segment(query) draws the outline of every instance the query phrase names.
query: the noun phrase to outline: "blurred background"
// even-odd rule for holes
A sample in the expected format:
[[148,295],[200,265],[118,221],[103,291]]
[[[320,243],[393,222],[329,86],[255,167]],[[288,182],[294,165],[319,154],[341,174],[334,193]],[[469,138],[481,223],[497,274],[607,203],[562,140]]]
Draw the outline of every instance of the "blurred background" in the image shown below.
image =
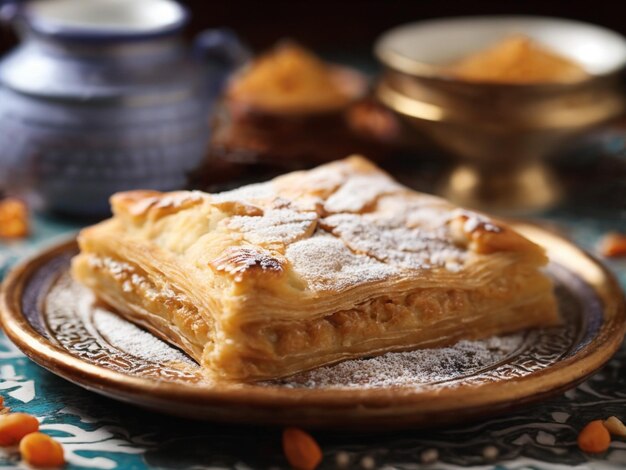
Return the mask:
[[[284,1],[268,0],[261,2],[245,0],[234,0],[223,2],[210,2],[202,0],[186,0],[181,2],[189,8],[193,15],[186,35],[190,38],[204,28],[226,26],[234,29],[256,50],[266,49],[283,37],[293,37],[308,46],[333,53],[338,49],[371,57],[371,47],[375,39],[386,30],[396,25],[412,21],[448,16],[514,14],[549,16],[575,19],[602,25],[626,35],[626,22],[617,2],[607,1],[582,2],[529,0],[521,1],[493,1],[374,0],[308,1],[300,0]],[[10,28],[2,28],[0,35],[0,52],[5,52],[17,42]]]
[[[0,56],[4,55],[4,96],[0,85],[0,144],[0,192],[28,201],[29,208],[78,220],[104,217],[108,212],[107,196],[113,192],[138,187],[168,190],[184,187],[214,191],[265,179],[293,169],[306,168],[355,152],[364,153],[413,188],[442,195],[464,205],[506,214],[537,216],[553,210],[575,210],[580,214],[599,211],[618,218],[626,208],[626,179],[623,57],[614,60],[611,70],[574,87],[542,87],[536,94],[503,92],[507,85],[469,87],[446,91],[419,72],[407,74],[373,52],[377,39],[397,25],[436,18],[493,15],[526,15],[577,20],[608,29],[618,44],[626,33],[626,21],[615,2],[478,1],[464,2],[347,0],[338,2],[318,1],[215,1],[181,0],[190,14],[188,25],[176,32],[187,43],[189,57],[200,49],[210,57],[224,36],[197,38],[207,29],[226,28],[239,45],[217,58],[222,67],[212,71],[211,96],[195,99],[195,104],[206,101],[211,108],[192,111],[193,98],[176,109],[165,107],[139,113],[138,108],[103,110],[92,103],[128,98],[127,93],[157,94],[178,80],[181,91],[199,86],[189,63],[175,62],[161,69],[109,62],[112,51],[107,42],[77,39],[57,41],[54,30],[31,34],[7,13],[0,29]],[[365,90],[355,90],[356,102],[322,116],[302,111],[297,118],[246,111],[223,88],[233,71],[240,70],[288,38],[328,64],[342,65],[368,82]],[[590,36],[590,48],[584,35],[560,30],[557,24],[546,26],[539,35],[562,51],[591,56],[610,47]],[[428,118],[406,114],[380,87],[402,93],[414,101],[462,113],[449,123],[433,125]],[[494,123],[502,129],[508,126],[506,137],[492,135]],[[0,5],[25,5],[29,2],[0,0]],[[484,120],[492,130],[473,128]],[[524,109],[508,123],[510,111]],[[563,122],[540,125],[556,116]],[[435,95],[444,97],[439,101],[428,101]],[[502,109],[493,114],[494,102]],[[403,83],[409,75],[414,84]],[[32,43],[46,47],[24,47]],[[100,88],[88,89],[95,82]]]

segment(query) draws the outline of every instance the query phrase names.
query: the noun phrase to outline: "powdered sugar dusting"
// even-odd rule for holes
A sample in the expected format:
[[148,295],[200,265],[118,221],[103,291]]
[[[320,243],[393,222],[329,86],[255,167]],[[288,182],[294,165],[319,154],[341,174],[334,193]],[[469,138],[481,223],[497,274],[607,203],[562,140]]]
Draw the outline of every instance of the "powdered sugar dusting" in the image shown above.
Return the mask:
[[[282,244],[286,251],[285,255],[295,273],[308,282],[309,289],[346,289],[360,283],[383,280],[402,275],[408,270],[417,271],[440,267],[454,273],[462,270],[468,255],[466,248],[455,245],[449,231],[448,223],[453,213],[448,203],[435,197],[411,192],[384,173],[369,165],[345,161],[326,165],[310,171],[293,173],[269,182],[215,195],[216,199],[244,198],[255,203],[262,199],[263,214],[258,216],[233,216],[220,223],[231,230],[240,231],[247,242],[267,247]],[[487,221],[477,215],[467,223],[478,220],[482,227]]]
[[273,210],[266,210],[263,216],[237,216],[226,219],[222,222],[230,229],[239,231],[243,233],[246,240],[259,245],[278,243],[289,244],[303,237],[311,232],[316,222],[317,214],[310,212],[301,212],[289,209],[277,209]]
[[382,173],[378,173],[371,175],[358,175],[349,179],[334,193],[328,198],[324,206],[326,211],[330,213],[334,213],[349,212],[354,213],[361,212],[383,195],[399,191],[404,188]]
[[54,283],[45,298],[45,318],[50,335],[73,355],[111,369],[146,377],[190,381],[196,383],[205,382],[205,376],[198,365],[183,352],[171,346],[119,316],[104,305],[97,303],[92,290],[76,282],[66,270]]
[[406,218],[406,226],[412,228],[419,227],[424,230],[433,229],[437,229],[446,225],[450,220],[450,215],[446,207],[436,206],[438,205],[428,206],[419,206],[405,210]]
[[297,194],[313,194],[318,197],[325,199],[337,189],[346,179],[346,167],[336,163],[328,165],[322,165],[307,171],[300,171],[287,174],[279,177],[274,180],[279,192],[284,192],[290,195]]
[[331,235],[320,232],[315,236],[293,243],[287,248],[286,257],[292,265],[295,271],[301,275],[307,282],[310,288],[318,290],[331,289],[341,289],[355,285],[384,279],[399,272],[397,268],[367,256],[352,253],[341,240]]
[[182,303],[190,303],[190,300],[183,294],[174,292],[170,286],[166,285],[157,288],[153,285],[143,276],[137,273],[135,268],[131,265],[122,261],[107,257],[102,257],[91,255],[87,261],[94,269],[104,269],[115,279],[122,284],[122,289],[125,293],[140,290],[144,296],[152,301],[165,302],[173,300]]
[[483,215],[467,211],[468,210],[459,209],[454,212],[456,216],[463,216],[467,218],[464,224],[463,229],[466,233],[471,233],[480,228],[489,232],[497,233],[502,231],[501,228],[494,224],[490,219]]
[[111,312],[101,308],[95,308],[93,312],[93,322],[98,331],[111,345],[128,353],[135,357],[143,359],[147,361],[164,363],[173,362],[181,362],[191,366],[198,366],[195,362],[182,352],[173,348],[146,331],[142,330]]
[[239,188],[211,195],[212,200],[216,202],[238,201],[250,203],[255,203],[273,200],[276,196],[276,192],[271,181],[263,183],[259,183],[247,185]]
[[401,220],[374,218],[367,214],[363,216],[351,214],[339,214],[328,217],[321,222],[323,226],[330,228],[335,235],[339,236],[349,248],[356,252],[366,254],[378,260],[408,269],[427,269],[435,266],[449,268],[456,270],[462,266],[467,256],[466,251],[454,245],[444,226],[431,230],[426,230],[419,228],[407,228]]
[[295,275],[307,281],[309,289],[340,290],[373,281],[385,280],[435,268],[441,268],[453,272],[461,272],[468,258],[467,246],[455,243],[448,224],[455,214],[467,217],[466,228],[479,227],[490,231],[495,227],[486,217],[463,210],[458,210],[442,199],[410,191],[364,160],[349,159],[321,166],[313,170],[292,173],[265,183],[251,185],[212,196],[213,204],[238,201],[260,207],[258,213],[238,213],[224,219],[217,225],[227,230],[241,233],[243,239],[249,243],[276,251],[287,258]]
[[266,382],[265,385],[279,385],[290,388],[339,388],[362,389],[398,387],[418,387],[444,382],[452,382],[498,364],[519,349],[524,344],[524,334],[520,333],[503,337],[495,337],[480,341],[461,341],[455,345],[447,348],[417,350],[410,352],[390,353],[372,358],[346,361],[333,366],[323,367],[282,380]]

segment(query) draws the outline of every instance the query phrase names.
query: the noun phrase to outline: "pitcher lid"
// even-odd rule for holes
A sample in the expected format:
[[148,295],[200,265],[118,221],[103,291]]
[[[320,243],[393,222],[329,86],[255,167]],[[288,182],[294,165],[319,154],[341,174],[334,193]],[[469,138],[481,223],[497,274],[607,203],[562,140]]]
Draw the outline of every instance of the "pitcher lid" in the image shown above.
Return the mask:
[[98,40],[143,39],[171,34],[180,31],[186,24],[190,16],[185,7],[173,0],[32,0],[18,7],[17,17],[25,22],[28,27],[39,34],[69,39]]

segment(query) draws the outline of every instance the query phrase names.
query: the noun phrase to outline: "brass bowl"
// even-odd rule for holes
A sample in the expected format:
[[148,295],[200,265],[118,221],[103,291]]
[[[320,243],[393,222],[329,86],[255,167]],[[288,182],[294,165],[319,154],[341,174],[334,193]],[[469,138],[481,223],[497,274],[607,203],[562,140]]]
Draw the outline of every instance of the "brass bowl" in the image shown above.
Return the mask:
[[[543,209],[555,204],[562,195],[561,184],[546,164],[546,159],[568,140],[622,114],[626,108],[620,80],[626,61],[626,40],[616,33],[593,25],[567,20],[533,17],[470,17],[419,22],[398,27],[386,33],[376,42],[375,53],[386,68],[376,90],[378,98],[438,145],[459,158],[457,163],[440,187],[441,194],[461,205],[503,212],[514,212]],[[524,34],[582,65],[589,74],[589,78],[576,83],[550,84],[507,84],[463,81],[442,75],[442,67],[472,52],[493,44],[514,32]]]

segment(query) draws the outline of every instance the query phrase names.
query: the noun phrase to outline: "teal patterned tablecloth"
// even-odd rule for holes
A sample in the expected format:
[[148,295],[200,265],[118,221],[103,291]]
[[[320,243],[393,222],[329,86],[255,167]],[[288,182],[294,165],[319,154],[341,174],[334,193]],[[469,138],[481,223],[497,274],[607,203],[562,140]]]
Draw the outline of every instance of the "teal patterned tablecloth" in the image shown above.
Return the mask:
[[[28,360],[0,332],[0,391],[11,410],[29,412],[41,419],[41,428],[64,444],[69,468],[120,469],[169,468],[200,469],[270,469],[289,468],[281,452],[280,429],[221,425],[173,418],[119,403],[84,390],[55,376]],[[349,468],[368,468],[373,461],[376,468],[409,470],[419,468],[423,459],[437,455],[437,461],[426,468],[456,468],[463,467],[509,469],[626,468],[626,440],[615,439],[607,453],[594,456],[583,454],[575,445],[579,429],[590,420],[616,415],[626,421],[626,348],[623,348],[605,368],[586,382],[559,397],[508,415],[452,428],[423,431],[384,432],[362,435],[313,432],[325,452],[321,469],[337,468],[337,454],[349,455]],[[559,170],[569,184],[570,194],[567,205],[539,217],[569,234],[576,242],[593,251],[598,239],[609,230],[626,231],[626,161],[623,138],[614,136],[599,143],[589,144],[560,163]],[[0,277],[18,260],[55,241],[71,235],[81,224],[38,215],[34,220],[33,234],[28,240],[17,242],[0,242]],[[13,449],[2,449],[0,453],[0,468],[26,468]],[[626,261],[611,261],[607,264],[619,276],[622,286],[626,288]],[[418,169],[424,180],[430,180],[428,166]]]

